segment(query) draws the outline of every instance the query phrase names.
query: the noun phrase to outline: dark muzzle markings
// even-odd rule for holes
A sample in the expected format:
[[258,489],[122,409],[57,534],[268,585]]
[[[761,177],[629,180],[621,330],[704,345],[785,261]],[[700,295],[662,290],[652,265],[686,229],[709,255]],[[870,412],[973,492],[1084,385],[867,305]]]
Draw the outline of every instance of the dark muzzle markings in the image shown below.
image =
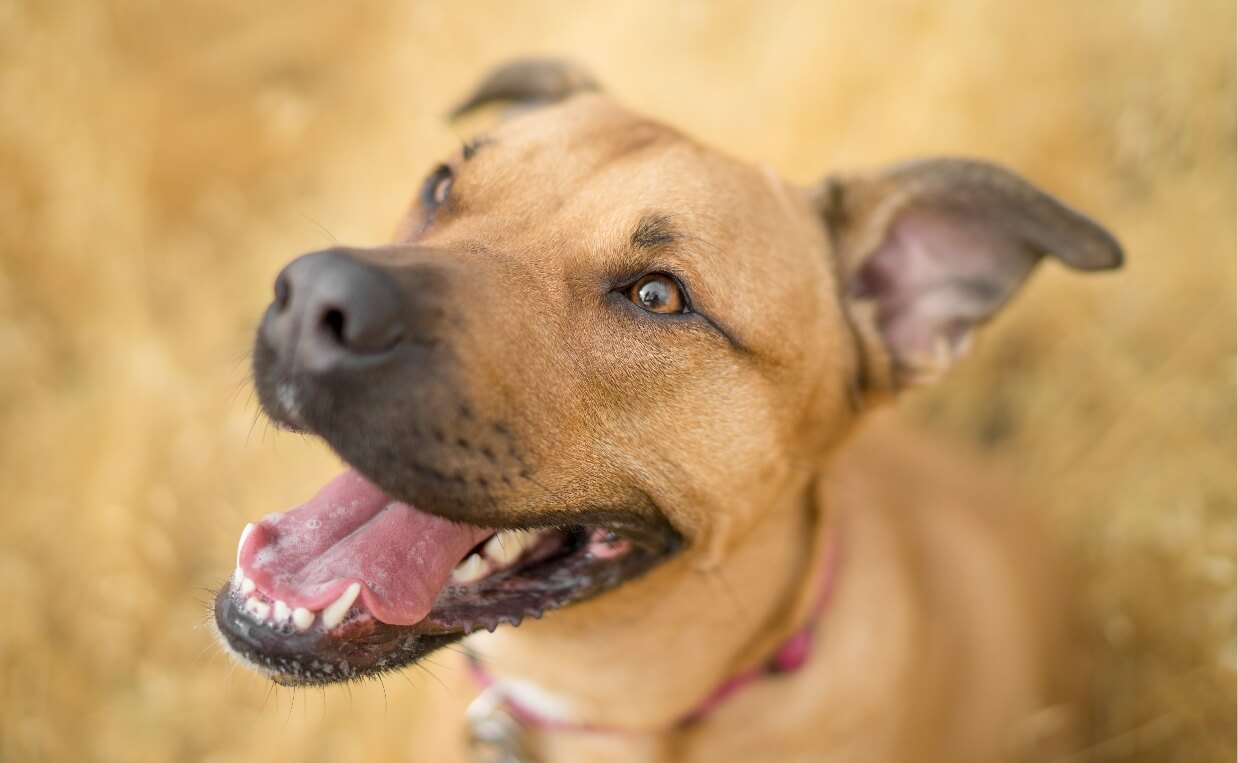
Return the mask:
[[214,616],[227,644],[236,653],[284,684],[327,683],[394,669],[479,629],[511,624],[595,594],[645,572],[675,551],[679,542],[668,528],[629,527],[623,510],[582,508],[569,517],[537,517],[534,525],[513,527],[477,521],[479,511],[492,510],[496,497],[521,481],[534,481],[510,427],[475,410],[462,384],[454,383],[458,349],[451,340],[451,274],[425,260],[417,246],[374,251],[336,249],[298,257],[279,276],[255,343],[254,378],[264,411],[281,426],[321,436],[353,466],[304,504],[245,527],[238,547],[236,573],[216,598]]

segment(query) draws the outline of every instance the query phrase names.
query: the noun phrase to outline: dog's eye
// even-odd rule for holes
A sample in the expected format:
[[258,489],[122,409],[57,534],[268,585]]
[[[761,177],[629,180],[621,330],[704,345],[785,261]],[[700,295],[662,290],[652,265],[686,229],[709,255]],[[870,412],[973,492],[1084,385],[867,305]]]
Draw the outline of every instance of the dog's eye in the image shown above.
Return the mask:
[[662,273],[653,273],[639,278],[627,291],[628,300],[653,313],[680,313],[686,311],[686,302],[677,281],[669,275]]
[[454,179],[454,173],[448,165],[439,165],[427,180],[422,195],[424,204],[429,208],[434,208],[444,203],[449,196]]

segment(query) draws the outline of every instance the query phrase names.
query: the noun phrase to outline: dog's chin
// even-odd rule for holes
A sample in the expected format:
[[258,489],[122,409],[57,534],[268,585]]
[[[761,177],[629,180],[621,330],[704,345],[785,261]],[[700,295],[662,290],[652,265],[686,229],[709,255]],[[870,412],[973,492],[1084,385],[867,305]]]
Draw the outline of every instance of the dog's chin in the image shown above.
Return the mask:
[[[681,538],[668,526],[653,528],[642,522],[638,529],[623,512],[572,512],[556,525],[541,517],[538,526],[484,528],[439,517],[392,498],[355,471],[336,478],[307,504],[247,526],[238,548],[238,569],[215,597],[214,616],[225,644],[234,655],[284,685],[327,684],[399,669],[477,630],[519,625],[523,620],[602,594],[649,571],[677,552]],[[619,520],[610,524],[572,524],[613,515]]]

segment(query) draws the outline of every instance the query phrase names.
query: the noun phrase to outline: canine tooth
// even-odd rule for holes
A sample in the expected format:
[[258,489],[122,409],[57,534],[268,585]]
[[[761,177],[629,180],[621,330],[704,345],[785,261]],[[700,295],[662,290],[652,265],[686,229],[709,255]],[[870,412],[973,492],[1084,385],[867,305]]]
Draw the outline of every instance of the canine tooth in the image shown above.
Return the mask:
[[274,604],[273,611],[274,619],[279,622],[284,622],[288,620],[292,613],[291,608],[282,600],[277,600]]
[[292,612],[292,619],[296,628],[300,631],[305,631],[313,624],[314,618],[314,613],[303,607],[297,607]]
[[245,603],[246,610],[260,620],[265,620],[270,612],[270,605],[260,600],[256,597],[251,596]]
[[252,593],[256,590],[256,583],[252,580],[246,577],[242,579],[241,586],[241,593],[244,595],[248,595]]
[[474,553],[456,566],[451,573],[451,577],[454,582],[465,584],[469,584],[484,578],[489,571],[489,566],[481,556]]
[[485,555],[500,565],[506,566],[516,561],[530,543],[531,538],[529,533],[522,531],[503,531],[498,533],[487,542],[483,548]]
[[239,569],[241,563],[240,558],[241,551],[247,539],[255,526],[253,523],[247,523],[241,533],[237,548],[237,565]]
[[326,629],[330,629],[340,624],[356,599],[360,591],[360,583],[351,583],[341,596],[322,611],[323,622]]

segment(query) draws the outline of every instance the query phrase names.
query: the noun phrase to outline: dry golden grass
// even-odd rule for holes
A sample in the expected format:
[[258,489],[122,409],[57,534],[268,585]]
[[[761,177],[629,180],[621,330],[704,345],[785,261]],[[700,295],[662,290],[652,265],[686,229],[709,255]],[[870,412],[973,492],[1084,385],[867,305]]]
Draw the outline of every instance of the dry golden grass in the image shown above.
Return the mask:
[[1117,275],[1083,278],[1047,266],[949,383],[906,404],[947,436],[981,445],[1037,493],[1082,562],[1093,680],[1088,761],[1232,761],[1235,729],[1235,11],[1229,0],[996,3],[974,0],[823,2],[448,3],[359,0],[349,3],[0,0],[0,600],[0,761],[415,760],[419,700],[442,688],[420,670],[378,686],[292,696],[226,664],[202,624],[205,598],[230,570],[236,534],[245,520],[300,500],[338,467],[320,445],[257,427],[244,375],[248,336],[282,262],[333,239],[362,244],[382,241],[423,172],[458,140],[439,115],[489,64],[518,53],[553,52],[584,60],[620,98],[745,158],[760,158],[805,183],[829,168],[863,166],[925,152],[969,153],[1001,159],[1108,223],[1128,247],[1129,267]]

